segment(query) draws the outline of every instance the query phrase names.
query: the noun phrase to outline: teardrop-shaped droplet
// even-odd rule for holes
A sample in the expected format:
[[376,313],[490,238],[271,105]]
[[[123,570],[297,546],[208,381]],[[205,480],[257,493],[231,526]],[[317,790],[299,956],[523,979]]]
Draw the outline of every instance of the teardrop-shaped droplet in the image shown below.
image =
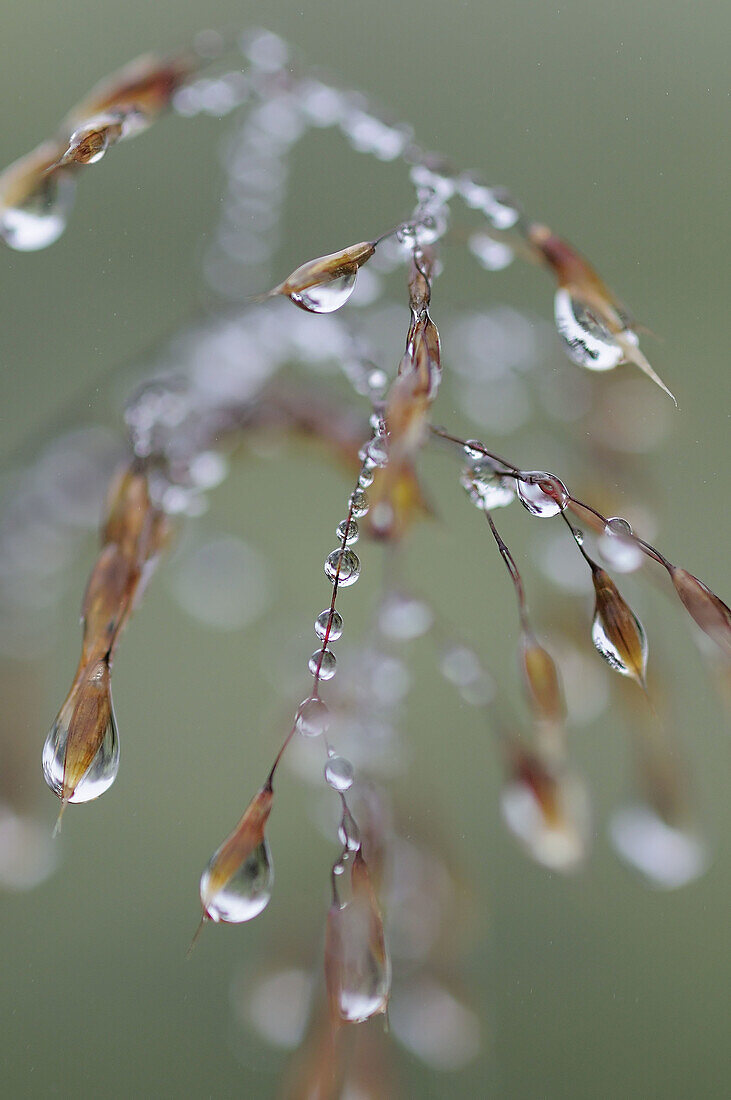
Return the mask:
[[[266,906],[270,899],[273,882],[273,870],[268,843],[265,837],[220,889],[211,895],[206,904],[206,914],[211,920],[238,923],[247,921],[258,915]],[[208,896],[210,891],[211,871],[216,855],[202,875],[200,886],[201,897]]]
[[614,847],[620,857],[656,887],[664,889],[680,888],[703,874],[709,863],[707,848],[699,836],[686,827],[668,824],[649,806],[638,805],[627,807],[616,812],[610,821],[609,832]]
[[364,464],[358,476],[358,484],[360,488],[365,489],[372,485],[374,478],[374,467],[368,464]]
[[350,852],[355,852],[359,851],[361,844],[360,832],[356,822],[347,806],[344,806],[338,829],[338,836],[345,849]]
[[292,292],[289,296],[294,303],[307,311],[321,314],[334,312],[347,302],[355,288],[357,273],[357,266],[334,279],[313,285],[298,293]]
[[341,637],[343,629],[343,621],[341,615],[335,610],[328,608],[321,612],[315,621],[315,633],[321,639],[328,638],[328,642],[335,641]]
[[121,138],[123,131],[122,115],[109,113],[90,119],[74,130],[69,139],[67,150],[62,157],[60,163],[65,164],[74,163],[82,165],[93,165],[102,159],[110,146]]
[[557,515],[565,510],[570,500],[570,495],[566,487],[560,479],[553,474],[543,471],[522,472],[521,479],[517,481],[517,494],[522,504],[532,515],[543,518],[548,518]]
[[328,649],[323,650],[319,650],[312,654],[309,660],[308,665],[311,674],[322,680],[327,681],[333,678],[336,672],[336,667],[337,663],[335,655]]
[[201,877],[200,884],[200,896],[205,919],[237,923],[252,919],[264,909],[270,899],[273,881],[273,869],[268,844],[264,835],[264,829],[270,813],[273,796],[271,787],[267,785],[255,795],[236,827],[211,858]]
[[390,960],[386,949],[381,914],[362,853],[357,851],[352,862],[352,898],[345,904],[334,903],[329,910],[326,929],[325,972],[328,997],[334,1019],[353,1023],[362,1022],[387,1010],[391,981]]
[[296,725],[299,732],[305,737],[315,737],[325,732],[329,728],[331,717],[328,707],[321,699],[309,697],[300,706],[297,713]]
[[45,741],[42,758],[44,778],[52,791],[65,802],[81,803],[93,800],[105,792],[115,780],[119,765],[119,741],[112,705],[109,670],[106,662],[98,661],[77,678]]
[[284,295],[301,308],[309,312],[330,313],[341,307],[350,297],[354,289],[358,270],[375,253],[375,245],[370,242],[362,242],[335,253],[320,257],[304,264],[291,273],[287,279],[272,290],[269,295]]
[[589,846],[591,812],[586,788],[577,776],[567,773],[554,774],[536,757],[522,753],[511,777],[501,793],[501,810],[504,821],[532,858],[549,869],[566,873],[576,870],[586,857]]
[[465,468],[460,479],[460,483],[467,493],[471,501],[479,508],[489,510],[500,507],[505,507],[515,499],[516,491],[516,483],[515,479],[500,475],[491,460],[482,458],[472,465]]
[[615,671],[634,679],[644,687],[648,653],[647,638],[641,622],[624,600],[608,574],[601,568],[595,567],[592,572],[596,600],[594,617],[592,625],[592,640],[599,653]]
[[326,575],[333,583],[337,580],[339,587],[345,587],[350,586],[356,582],[360,573],[360,562],[356,554],[352,550],[339,548],[330,553],[325,561],[324,570]]
[[335,790],[342,793],[347,791],[352,787],[354,780],[354,771],[352,763],[347,759],[338,755],[333,755],[328,758],[324,771],[326,782]]
[[359,530],[357,522],[351,518],[350,521],[344,520],[339,523],[336,530],[336,534],[339,540],[344,541],[346,545],[351,545],[358,541],[359,535]]
[[[570,358],[579,365],[595,371],[604,371],[613,369],[624,359],[624,352],[609,329],[584,305],[577,299],[572,297],[567,289],[560,287],[556,292],[554,302],[554,313],[557,330]],[[636,344],[638,340],[634,333],[625,330],[624,335]]]
[[20,251],[33,251],[42,249],[54,243],[65,230],[75,194],[75,182],[66,169],[50,173],[41,180],[36,188],[18,204],[4,207],[0,203],[0,235],[11,248]]

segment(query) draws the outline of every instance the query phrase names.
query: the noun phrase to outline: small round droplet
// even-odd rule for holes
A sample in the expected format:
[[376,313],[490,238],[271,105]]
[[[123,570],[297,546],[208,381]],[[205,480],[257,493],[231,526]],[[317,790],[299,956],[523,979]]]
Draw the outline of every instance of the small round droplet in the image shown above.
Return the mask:
[[532,515],[544,518],[555,516],[566,509],[570,499],[570,494],[561,480],[551,473],[540,471],[531,471],[522,473],[522,480],[517,480],[517,490],[519,499],[524,506]]
[[479,461],[485,458],[485,449],[483,444],[478,440],[468,440],[464,445],[464,453],[468,460],[473,461]]
[[336,278],[316,284],[300,291],[289,295],[293,302],[308,311],[322,314],[334,312],[347,302],[351,296],[355,287],[357,274],[357,266],[353,265],[353,269]]
[[367,495],[362,489],[356,489],[352,494],[349,502],[351,515],[356,518],[361,518],[367,514],[369,507]]
[[621,517],[612,517],[607,520],[603,533],[598,542],[599,552],[603,560],[615,570],[625,573],[630,573],[640,568],[644,560],[644,554],[637,542],[633,539],[631,526],[627,520]]
[[325,732],[329,727],[331,719],[329,709],[321,699],[310,697],[302,702],[299,708],[296,721],[298,732],[307,737],[315,737]]
[[385,390],[388,383],[388,376],[385,371],[379,368],[375,368],[368,373],[367,382],[369,390],[376,395],[382,394]]
[[334,677],[336,670],[336,656],[328,649],[315,651],[311,656],[308,663],[309,669],[312,675],[322,680],[327,681]]
[[[328,637],[328,641],[335,641],[341,637],[343,629],[343,621],[341,616],[337,611],[327,608],[321,612],[315,621],[314,629],[317,636],[321,639]],[[328,623],[330,628],[328,633]]]
[[336,535],[341,542],[344,540],[347,546],[358,541],[359,531],[357,522],[352,519],[349,521],[345,520],[340,522],[336,530]]
[[352,787],[354,780],[354,773],[353,766],[350,761],[343,757],[334,755],[329,758],[324,770],[326,782],[335,790],[339,792],[344,792],[348,790]]
[[632,529],[630,523],[625,519],[621,517],[612,517],[607,520],[605,527],[604,533],[608,535],[619,536],[628,536],[632,535]]
[[356,554],[351,550],[338,548],[330,553],[325,561],[324,570],[326,575],[334,584],[337,580],[338,586],[345,587],[349,586],[357,581],[360,571],[360,562]]
[[358,479],[359,486],[364,489],[369,487],[372,483],[374,479],[374,467],[369,463],[365,463],[361,469]]

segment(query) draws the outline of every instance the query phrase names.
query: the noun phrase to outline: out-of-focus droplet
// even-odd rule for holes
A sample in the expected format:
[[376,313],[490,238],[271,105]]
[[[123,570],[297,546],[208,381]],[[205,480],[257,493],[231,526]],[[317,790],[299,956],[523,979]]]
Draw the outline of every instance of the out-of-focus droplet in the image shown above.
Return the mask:
[[243,974],[237,979],[232,992],[232,997],[237,1014],[253,1026],[261,1037],[273,1045],[282,1049],[293,1050],[299,1045],[305,1033],[312,994],[313,978],[303,969],[292,968],[268,974],[252,985],[250,974]]
[[273,881],[273,869],[268,844],[264,835],[264,829],[270,813],[273,796],[271,787],[265,786],[254,797],[234,830],[213,855],[202,875],[200,883],[200,895],[205,919],[235,923],[247,921],[258,915],[266,906],[270,899]]
[[478,508],[486,510],[507,506],[515,499],[516,491],[516,484],[515,479],[501,475],[496,470],[494,463],[489,459],[483,457],[464,469],[460,479],[460,483],[467,493],[470,499]]
[[[556,292],[554,302],[554,313],[557,330],[570,358],[579,365],[595,371],[604,371],[613,369],[624,359],[624,353],[612,334],[594,315],[591,311],[564,288],[559,288]],[[626,334],[636,345],[638,341],[635,334],[627,332]]]
[[427,976],[413,981],[404,988],[397,988],[389,1008],[389,1021],[392,1032],[403,1046],[432,1069],[453,1073],[463,1068],[476,1058],[480,1049],[480,1025],[476,1014],[466,1007],[446,989]]
[[387,1011],[391,980],[391,967],[385,943],[381,914],[364,858],[359,850],[354,853],[351,869],[352,898],[342,905],[336,900],[329,910],[326,929],[325,958],[325,976],[332,1017],[335,1022],[359,1023]]
[[614,670],[635,680],[643,687],[645,683],[648,650],[647,639],[641,622],[624,600],[608,574],[600,567],[593,567],[592,576],[595,592],[595,611],[592,626],[592,640],[598,652]]
[[339,792],[346,792],[352,787],[354,780],[354,771],[352,763],[344,757],[336,755],[331,755],[325,766],[324,773],[326,781],[333,789]]
[[391,593],[382,604],[379,614],[379,625],[382,633],[391,638],[402,641],[411,640],[424,634],[429,628],[433,620],[432,611],[426,603],[412,596],[401,593]]
[[320,679],[326,681],[331,679],[335,676],[337,663],[335,655],[328,649],[315,651],[309,659],[308,665],[310,673]]
[[33,889],[47,878],[55,868],[57,851],[48,831],[47,825],[28,816],[17,814],[8,806],[0,803],[0,887],[19,891]]
[[731,610],[712,590],[696,577],[680,567],[669,566],[669,572],[678,596],[700,629],[719,646],[727,658],[731,659]]
[[338,836],[340,841],[349,852],[356,852],[360,850],[361,844],[360,832],[356,822],[348,808],[344,807],[338,829]]
[[297,713],[296,725],[298,730],[303,736],[310,737],[318,736],[326,731],[330,725],[331,717],[328,707],[321,699],[309,697],[301,704]]
[[212,538],[201,544],[184,547],[172,565],[170,583],[179,605],[196,620],[209,627],[224,631],[240,630],[259,617],[267,603],[269,586],[264,564],[257,551],[236,536],[225,535]]
[[509,780],[501,792],[501,810],[505,823],[533,859],[549,869],[566,873],[575,871],[585,859],[589,846],[591,817],[589,799],[585,786],[577,776],[565,772],[553,773],[536,757],[522,752]]
[[341,637],[343,629],[343,621],[341,616],[337,611],[327,608],[321,612],[315,621],[315,633],[321,639],[328,638],[328,642],[337,640]]
[[370,465],[364,464],[358,476],[358,485],[364,489],[369,487],[374,482],[374,467]]
[[654,886],[664,889],[680,888],[702,875],[708,866],[709,858],[705,844],[693,831],[682,826],[668,824],[648,806],[636,805],[617,810],[610,821],[609,830],[613,845],[619,856]]
[[66,170],[57,170],[42,178],[35,189],[16,205],[3,206],[0,200],[0,235],[10,247],[18,251],[33,251],[42,249],[54,243],[64,233],[75,194],[75,181]]
[[46,739],[43,750],[42,761],[44,777],[49,787],[63,802],[81,803],[96,799],[111,786],[117,775],[119,764],[119,743],[112,705],[109,667],[105,661],[95,661],[91,667],[79,674]]
[[566,487],[560,479],[553,474],[543,471],[527,471],[522,473],[521,480],[517,480],[517,494],[522,504],[532,515],[544,518],[552,517],[565,510],[570,500],[570,496]]
[[479,232],[471,235],[468,242],[468,247],[483,268],[489,271],[498,271],[503,270],[512,263],[515,254],[512,248],[504,242],[496,240],[488,234]]
[[471,705],[477,706],[486,704],[492,699],[495,690],[493,681],[472,649],[459,644],[452,644],[445,649],[441,657],[440,668],[444,677],[457,687],[464,701]]
[[336,530],[336,536],[347,545],[351,545],[358,541],[359,535],[359,530],[357,522],[352,519],[350,521],[344,520],[339,523]]
[[636,571],[643,564],[644,556],[642,549],[632,537],[632,529],[628,521],[621,517],[611,517],[607,522],[603,532],[598,541],[598,550],[603,560],[618,572],[627,573]]
[[339,587],[346,587],[356,583],[360,573],[360,562],[356,554],[352,550],[338,548],[330,553],[325,562],[324,570],[326,575],[333,583],[337,580]]

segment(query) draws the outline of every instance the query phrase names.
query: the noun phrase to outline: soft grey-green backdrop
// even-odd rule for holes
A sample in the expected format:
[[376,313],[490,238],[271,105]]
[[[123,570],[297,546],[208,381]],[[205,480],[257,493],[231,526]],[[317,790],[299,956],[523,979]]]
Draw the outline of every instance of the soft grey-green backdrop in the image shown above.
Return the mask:
[[[664,504],[660,545],[728,597],[728,245],[729,9],[720,3],[463,3],[301,0],[257,8],[228,2],[3,3],[0,162],[8,163],[42,138],[95,80],[146,49],[178,45],[203,26],[265,23],[347,84],[367,90],[414,126],[421,142],[512,187],[529,210],[577,243],[663,342],[652,346],[658,367],[681,401],[673,433],[659,450],[636,461],[650,466]],[[3,1082],[9,1096],[273,1096],[280,1059],[250,1036],[233,1035],[228,996],[232,967],[265,956],[301,913],[304,939],[315,938],[329,848],[302,825],[304,793],[287,778],[273,829],[279,884],[268,913],[249,928],[209,930],[190,964],[182,958],[197,917],[196,875],[263,773],[283,718],[273,703],[256,637],[212,635],[183,621],[160,581],[123,644],[114,684],[125,759],[116,787],[97,805],[67,814],[61,870],[34,893],[3,897]],[[583,876],[565,883],[524,862],[497,824],[497,779],[482,720],[428,684],[427,653],[407,723],[416,758],[404,791],[446,831],[473,880],[485,927],[468,959],[469,989],[486,1025],[481,1059],[455,1077],[435,1075],[403,1054],[405,1096],[722,1097],[728,1082],[729,890],[728,732],[682,618],[650,602],[680,692],[676,718],[717,862],[700,882],[679,894],[653,894],[614,862],[600,828],[625,781],[626,734],[620,719],[606,718],[580,738],[577,752],[599,792],[597,853]],[[121,149],[83,180],[68,234],[44,254],[0,254],[0,428],[3,453],[38,446],[62,409],[110,420],[109,371],[184,319],[201,297],[198,256],[215,214],[219,122],[173,118]],[[328,516],[339,516],[345,489],[341,479],[291,456],[233,477],[215,497],[207,525],[251,536],[250,518],[282,509],[270,536],[259,517],[256,538],[281,584],[282,612],[265,633],[267,646],[308,649],[309,622],[322,597],[320,558],[330,541]],[[295,261],[384,228],[402,215],[409,194],[399,174],[344,155],[336,167],[307,145],[298,155],[297,188],[289,204],[286,259]],[[495,607],[506,610],[500,632],[513,644],[512,611],[499,565],[479,538],[468,545],[459,572],[450,570],[450,523],[471,539],[456,494],[442,506],[445,522],[419,545],[422,583],[451,587],[453,606],[473,636],[496,632]],[[44,657],[43,695],[17,732],[38,744],[72,673],[78,640],[75,609],[92,552],[89,544],[68,587],[65,641]],[[490,280],[445,284],[445,298],[473,305],[491,296],[551,314],[547,285],[512,270]],[[290,525],[296,551],[280,539]]]

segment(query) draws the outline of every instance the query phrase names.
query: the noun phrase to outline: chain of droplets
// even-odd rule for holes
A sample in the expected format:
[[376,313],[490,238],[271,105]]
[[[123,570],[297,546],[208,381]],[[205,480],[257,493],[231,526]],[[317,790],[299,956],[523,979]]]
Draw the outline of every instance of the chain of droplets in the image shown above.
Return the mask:
[[339,589],[354,584],[360,575],[360,560],[352,548],[359,538],[358,520],[367,514],[369,507],[366,490],[373,480],[375,469],[388,461],[380,421],[371,439],[360,452],[361,466],[356,484],[349,499],[347,517],[337,525],[336,533],[340,543],[325,559],[323,571],[332,584],[331,603],[315,619],[314,628],[321,645],[309,658],[308,666],[314,678],[313,688],[298,710],[294,729],[305,737],[323,736],[327,754],[324,774],[326,782],[340,796],[342,807],[339,835],[344,851],[333,867],[333,880],[344,872],[348,854],[359,850],[361,844],[359,830],[347,803],[346,794],[354,783],[354,770],[350,760],[337,754],[325,737],[330,721],[330,711],[320,697],[320,684],[334,678],[337,661],[329,645],[341,637],[343,630],[343,618],[335,608]]

